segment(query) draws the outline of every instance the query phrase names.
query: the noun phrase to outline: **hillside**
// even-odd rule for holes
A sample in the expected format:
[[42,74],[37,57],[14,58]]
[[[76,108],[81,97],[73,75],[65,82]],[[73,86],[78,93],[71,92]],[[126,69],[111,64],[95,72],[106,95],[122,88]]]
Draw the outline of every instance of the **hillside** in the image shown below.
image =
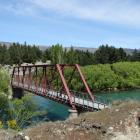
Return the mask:
[[[99,48],[86,47],[72,46],[74,49],[75,50],[87,51],[87,50],[92,53],[93,53]],[[12,43],[13,42],[6,42],[0,41],[1,46],[2,45],[5,45],[9,48]],[[134,50],[135,49],[125,48],[124,49],[127,54],[132,54],[132,53]],[[47,48],[51,47],[50,46],[44,45],[36,45],[40,47],[39,48],[43,51]],[[66,48],[68,50],[71,48],[67,46],[65,48],[64,46],[64,50]],[[140,52],[140,49],[139,50]]]

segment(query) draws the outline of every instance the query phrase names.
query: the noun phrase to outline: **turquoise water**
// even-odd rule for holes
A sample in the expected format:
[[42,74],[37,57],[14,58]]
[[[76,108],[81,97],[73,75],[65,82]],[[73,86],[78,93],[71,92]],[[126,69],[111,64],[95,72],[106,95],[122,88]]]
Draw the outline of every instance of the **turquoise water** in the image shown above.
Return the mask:
[[[66,106],[50,100],[34,95],[36,96],[33,96],[34,99],[38,105],[41,109],[42,110],[48,111],[47,112],[47,114],[41,118],[38,119],[43,120],[44,120],[44,117],[47,117],[47,120],[55,121],[60,120],[65,120],[69,115],[68,110],[70,108]],[[97,96],[101,96],[102,98],[109,99],[114,101],[115,100],[130,100],[128,99],[139,100],[140,102],[140,90],[131,90],[133,91],[113,92],[98,93],[94,94]]]
[[99,96],[103,98],[113,100],[111,101],[118,100],[130,100],[128,99],[136,100],[140,101],[140,90],[133,90],[129,91],[125,91],[113,92],[97,93],[94,95]]
[[[70,108],[64,105],[53,101],[36,95],[34,95],[33,98],[36,102],[40,109],[41,110],[42,110],[47,112],[46,117],[47,115],[47,120],[54,121],[60,120],[64,120],[69,116],[68,109]],[[41,120],[42,119],[46,119],[44,117],[46,116],[42,116]]]

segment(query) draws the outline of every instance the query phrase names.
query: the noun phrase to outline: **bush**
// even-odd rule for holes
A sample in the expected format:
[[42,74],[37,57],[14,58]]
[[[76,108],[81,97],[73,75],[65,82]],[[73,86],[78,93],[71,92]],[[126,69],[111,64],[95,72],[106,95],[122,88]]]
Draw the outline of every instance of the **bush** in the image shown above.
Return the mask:
[[9,119],[10,115],[10,114],[9,107],[10,109],[9,101],[7,97],[8,96],[3,95],[5,94],[0,93],[0,120],[5,121],[8,119]]
[[116,75],[115,74],[111,69],[110,65],[106,64],[107,65],[98,64],[100,65],[95,65],[83,67],[82,70],[85,76],[88,83],[92,90],[99,90],[116,88],[118,85],[117,81],[115,80],[118,79],[118,76]]
[[9,77],[7,73],[1,67],[0,72],[0,120],[3,120],[1,121],[0,122],[0,128],[8,126],[8,128],[15,129],[19,129],[23,128],[23,127],[27,122],[30,119],[34,116],[39,114],[40,112],[36,111],[38,110],[38,108],[35,102],[33,101],[32,96],[28,95],[25,96],[21,99],[17,99],[11,100],[8,98],[9,92]]
[[9,120],[8,122],[7,120],[8,128],[14,129],[17,129],[17,124],[16,120]]
[[32,96],[28,95],[26,95],[21,99],[16,99],[12,101],[12,108],[11,115],[13,120],[15,120],[18,130],[19,129],[23,128],[30,119],[34,116],[38,114],[38,108],[36,104],[32,99]]
[[3,124],[1,120],[0,122],[0,129],[4,128],[3,127]]
[[140,87],[140,62],[118,62],[120,63],[116,63],[112,65],[112,69],[117,76],[122,80],[120,81],[119,82],[119,87],[124,88],[133,88]]
[[9,85],[10,77],[9,76],[4,69],[0,68],[0,92],[2,92],[6,94],[10,93],[9,92]]
[[104,64],[94,65],[82,67],[83,74],[84,74],[87,81],[92,91],[93,90],[112,90],[117,88],[118,89],[135,88],[140,88],[140,62],[117,62],[119,63],[109,64]]

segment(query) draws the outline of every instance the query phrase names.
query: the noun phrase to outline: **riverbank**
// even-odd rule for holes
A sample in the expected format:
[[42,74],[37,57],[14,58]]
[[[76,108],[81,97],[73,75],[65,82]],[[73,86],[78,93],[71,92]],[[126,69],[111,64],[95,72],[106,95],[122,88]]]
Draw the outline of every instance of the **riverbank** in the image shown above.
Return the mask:
[[[63,122],[57,122],[53,123],[51,122],[44,124],[45,123],[35,126],[37,127],[31,127],[24,131],[28,136],[35,140],[47,140],[51,139],[55,140],[63,139],[72,140],[70,139],[81,140],[86,140],[84,139],[93,140],[100,140],[107,139],[107,140],[115,138],[117,133],[120,133],[125,136],[125,134],[129,135],[128,129],[133,129],[134,133],[133,136],[134,138],[135,132],[139,131],[140,132],[139,124],[138,120],[140,116],[140,103],[131,101],[131,102],[120,103],[116,104],[110,109],[105,109],[101,111],[95,112],[84,113],[79,116],[78,118],[72,120],[68,120]],[[138,140],[137,137],[135,138]]]
[[84,73],[86,80],[90,87],[92,91],[115,91],[135,89],[140,88],[140,62],[117,62],[119,63],[108,64],[104,64],[92,65],[81,67],[83,73]]
[[[62,121],[40,123],[35,126],[29,127],[21,132],[28,136],[32,140],[72,140],[70,139],[77,140],[87,140],[85,139],[92,140],[119,140],[123,139],[132,140],[139,140],[140,134],[140,104],[139,102],[129,101],[130,102],[125,102],[119,103],[121,102],[116,102],[112,107],[112,108],[105,109],[101,111],[95,112],[89,112],[81,114],[78,118],[70,120]],[[15,140],[17,139],[12,139],[18,137],[16,136],[11,136],[11,140]],[[0,136],[2,140],[6,140],[4,139]]]

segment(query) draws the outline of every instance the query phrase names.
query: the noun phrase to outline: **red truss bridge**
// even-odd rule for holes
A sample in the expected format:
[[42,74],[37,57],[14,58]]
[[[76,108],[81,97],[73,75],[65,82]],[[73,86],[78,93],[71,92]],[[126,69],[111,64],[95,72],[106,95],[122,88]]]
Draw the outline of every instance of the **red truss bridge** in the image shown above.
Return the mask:
[[[14,90],[15,89],[19,89],[31,92],[32,93],[57,102],[67,105],[73,110],[88,110],[93,111],[94,109],[96,110],[100,110],[105,108],[108,107],[106,101],[94,96],[89,87],[82,73],[78,64],[72,65],[59,64],[53,65],[48,65],[44,64],[46,65],[34,65],[18,66],[13,68],[13,70],[11,78],[11,84]],[[17,93],[20,94],[22,93]]]

